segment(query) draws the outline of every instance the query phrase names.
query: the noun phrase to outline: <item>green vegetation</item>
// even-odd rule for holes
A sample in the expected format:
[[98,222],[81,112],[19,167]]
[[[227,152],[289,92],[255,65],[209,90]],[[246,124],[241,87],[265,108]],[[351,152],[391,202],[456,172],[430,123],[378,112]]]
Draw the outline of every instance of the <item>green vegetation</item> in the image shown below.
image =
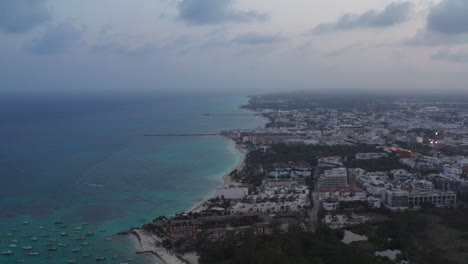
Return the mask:
[[308,162],[311,166],[315,166],[319,158],[333,156],[339,156],[345,159],[354,158],[355,154],[362,152],[382,152],[373,145],[368,145],[362,144],[354,146],[350,146],[346,145],[340,146],[312,145],[298,145],[288,146],[284,144],[278,144],[272,146],[270,150],[266,152],[254,151],[249,154],[247,158],[247,162],[262,164],[264,168],[271,168],[274,163],[282,163],[302,161]]
[[227,247],[211,248],[201,252],[200,263],[205,264],[258,264],[262,263],[274,264],[293,263],[297,264],[306,263],[329,264],[339,264],[346,263],[350,264],[357,263],[361,264],[390,263],[380,258],[375,257],[372,252],[367,251],[353,245],[346,245],[340,241],[344,232],[333,230],[323,225],[318,228],[316,233],[293,233],[281,236],[275,236],[247,237],[242,246],[238,247],[234,246]]
[[394,154],[393,154],[388,157],[384,158],[367,160],[354,160],[356,159],[345,161],[343,165],[349,168],[360,168],[370,172],[381,171],[387,171],[395,169],[408,169],[407,167],[400,163],[398,159],[400,159]]
[[358,234],[367,236],[370,239],[364,243],[356,243],[364,248],[368,248],[375,251],[389,249],[399,249],[403,251],[405,258],[409,259],[410,263],[423,264],[429,264],[468,263],[468,240],[466,239],[468,231],[468,212],[463,210],[445,209],[426,209],[422,211],[414,212],[392,213],[388,220],[376,223],[351,226],[346,229]]

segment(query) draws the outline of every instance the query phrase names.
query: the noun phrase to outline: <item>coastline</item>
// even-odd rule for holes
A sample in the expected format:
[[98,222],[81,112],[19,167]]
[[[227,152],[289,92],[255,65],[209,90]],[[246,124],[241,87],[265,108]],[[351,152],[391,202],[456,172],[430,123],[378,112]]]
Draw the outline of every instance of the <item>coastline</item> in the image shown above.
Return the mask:
[[[170,264],[198,264],[198,259],[199,257],[196,252],[187,252],[181,255],[178,255],[168,250],[158,243],[159,240],[157,236],[151,234],[141,229],[135,229],[128,233],[136,239],[136,244],[135,248],[139,248],[136,254],[151,254],[157,261],[157,263]],[[227,188],[240,184],[231,177],[231,173],[236,170],[242,170],[245,165],[245,160],[248,153],[248,150],[234,141],[236,150],[242,153],[243,157],[240,163],[232,169],[227,171],[222,177],[223,183],[216,188]],[[190,208],[187,212],[191,212],[193,213],[201,211],[206,201],[212,198],[215,192],[211,192],[207,197]],[[185,260],[184,262],[181,258]]]
[[[129,233],[136,238],[136,242],[140,248],[139,252],[144,252],[152,255],[160,262],[164,264],[198,264],[198,259],[199,257],[196,252],[187,252],[181,255],[177,255],[169,250],[168,250],[158,243],[159,239],[158,237],[147,232],[141,229],[136,229]],[[231,176],[233,171],[239,171],[243,169],[245,165],[245,161],[249,151],[240,144],[239,144],[229,137],[224,137],[224,138],[232,141],[236,150],[237,151],[242,154],[242,158],[239,164],[225,173],[221,178],[223,182],[216,188],[230,188],[228,187],[239,185],[240,183],[235,181]],[[212,198],[216,190],[214,192],[210,192],[202,201],[196,203],[186,212],[193,212],[191,213],[202,211],[205,203]],[[261,115],[256,117],[257,119],[267,123],[268,121]],[[251,112],[256,112],[252,110],[243,109],[239,105],[239,109]]]

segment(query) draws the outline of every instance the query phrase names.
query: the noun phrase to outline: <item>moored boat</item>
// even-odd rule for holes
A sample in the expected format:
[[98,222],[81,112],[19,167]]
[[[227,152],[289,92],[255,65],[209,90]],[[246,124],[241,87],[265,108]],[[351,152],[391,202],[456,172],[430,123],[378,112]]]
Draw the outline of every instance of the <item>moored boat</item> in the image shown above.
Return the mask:
[[9,251],[2,252],[2,255],[13,255],[14,253],[12,251],[8,250]]
[[72,252],[79,252],[82,250],[79,248],[74,248],[73,247]]

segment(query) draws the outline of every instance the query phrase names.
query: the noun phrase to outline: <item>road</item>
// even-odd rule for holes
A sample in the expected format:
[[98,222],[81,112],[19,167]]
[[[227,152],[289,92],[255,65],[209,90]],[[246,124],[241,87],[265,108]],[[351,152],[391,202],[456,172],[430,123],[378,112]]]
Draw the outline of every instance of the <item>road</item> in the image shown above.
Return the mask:
[[309,229],[311,232],[315,232],[317,226],[318,216],[317,216],[320,205],[319,199],[318,186],[318,177],[319,171],[317,167],[315,167],[313,171],[312,178],[313,176],[314,182],[314,187],[311,191],[311,196],[313,203],[313,207],[308,211],[309,217],[309,225],[310,223]]

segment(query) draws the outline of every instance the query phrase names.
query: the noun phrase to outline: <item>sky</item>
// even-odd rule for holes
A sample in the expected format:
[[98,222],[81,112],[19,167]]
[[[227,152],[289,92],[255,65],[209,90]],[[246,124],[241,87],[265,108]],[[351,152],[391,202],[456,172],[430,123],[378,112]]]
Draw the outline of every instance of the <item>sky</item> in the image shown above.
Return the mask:
[[354,89],[376,91],[401,90],[418,90],[442,91],[468,90],[468,0],[231,0],[0,0],[0,93],[36,94],[47,93],[74,93],[84,91],[115,92],[162,91],[236,91],[252,93],[317,89]]

